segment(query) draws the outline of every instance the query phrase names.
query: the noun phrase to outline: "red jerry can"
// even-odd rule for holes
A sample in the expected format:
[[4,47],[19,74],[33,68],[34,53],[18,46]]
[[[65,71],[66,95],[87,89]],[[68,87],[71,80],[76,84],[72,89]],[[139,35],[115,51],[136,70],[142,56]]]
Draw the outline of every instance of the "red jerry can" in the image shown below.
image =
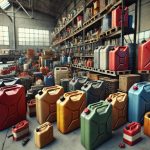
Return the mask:
[[109,70],[114,71],[119,71],[128,70],[129,60],[129,50],[127,46],[118,46],[120,47],[115,47],[114,50],[110,51],[109,54]]
[[[122,8],[123,7],[119,6],[117,8],[112,11],[112,28],[117,27],[121,27],[122,19]],[[128,7],[126,7],[124,11],[125,11],[124,16],[124,27],[128,27]]]
[[150,70],[150,40],[140,45],[138,49],[138,70]]
[[93,63],[92,59],[88,59],[88,60],[86,64],[87,67],[93,67]]
[[25,88],[21,85],[16,84],[16,85],[11,86],[7,86],[0,88],[0,130],[2,130],[14,125],[19,122],[25,119],[26,117],[26,110],[25,93]]

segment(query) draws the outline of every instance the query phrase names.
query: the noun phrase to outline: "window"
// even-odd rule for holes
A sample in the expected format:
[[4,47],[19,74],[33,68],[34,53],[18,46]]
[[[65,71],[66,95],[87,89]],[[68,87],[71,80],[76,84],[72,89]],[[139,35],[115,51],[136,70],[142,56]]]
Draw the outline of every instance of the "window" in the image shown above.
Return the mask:
[[6,26],[0,26],[0,45],[9,45],[9,38],[8,27]]
[[27,28],[20,28],[18,29],[19,45],[35,46],[49,46],[49,31],[47,30],[30,29]]

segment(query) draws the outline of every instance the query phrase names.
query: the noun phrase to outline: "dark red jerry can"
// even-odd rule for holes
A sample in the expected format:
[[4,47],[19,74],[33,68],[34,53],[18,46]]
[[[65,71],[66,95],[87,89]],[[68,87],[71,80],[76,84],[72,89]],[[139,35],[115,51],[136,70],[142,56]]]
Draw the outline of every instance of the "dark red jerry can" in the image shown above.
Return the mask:
[[[117,8],[112,11],[112,28],[115,27],[121,27],[122,19],[122,8],[123,7],[119,6]],[[127,27],[128,27],[128,7],[126,7],[124,11],[125,12],[124,15],[124,26]]]
[[128,70],[129,60],[129,51],[127,46],[117,46],[119,47],[115,47],[114,50],[110,51],[109,54],[109,70],[114,71],[119,71]]
[[2,130],[12,126],[21,121],[25,119],[26,119],[26,109],[25,94],[25,90],[23,86],[17,84],[12,86],[7,86],[0,88],[0,130]]
[[140,45],[138,49],[138,70],[150,70],[150,40]]

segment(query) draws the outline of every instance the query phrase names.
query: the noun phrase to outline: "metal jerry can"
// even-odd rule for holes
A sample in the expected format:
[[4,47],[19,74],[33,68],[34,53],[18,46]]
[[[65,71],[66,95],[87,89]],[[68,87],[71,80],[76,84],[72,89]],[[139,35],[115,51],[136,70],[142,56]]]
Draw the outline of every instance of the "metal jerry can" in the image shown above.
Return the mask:
[[98,102],[100,99],[104,99],[105,97],[105,82],[103,81],[97,80],[99,81],[88,81],[82,86],[81,90],[85,92],[86,93],[86,97],[87,105]]
[[128,98],[126,93],[118,92],[119,93],[110,94],[108,98],[107,97],[106,101],[112,104],[112,128],[113,130],[118,128],[127,122],[127,98]]
[[29,122],[26,120],[24,120],[18,123],[14,126],[13,125],[12,132],[13,140],[16,141],[20,140],[24,138],[29,135]]
[[101,101],[93,104],[91,104],[82,112],[81,117],[81,142],[84,147],[88,150],[90,150],[94,149],[105,142],[106,141],[111,138],[112,134],[112,105],[109,103],[105,101]]
[[80,127],[80,115],[86,106],[86,97],[84,92],[82,91],[76,90],[78,91],[69,92],[64,94],[64,96],[60,98],[57,102],[57,128],[63,133],[67,133],[72,131]]
[[41,124],[47,121],[52,122],[56,121],[56,103],[57,101],[64,93],[63,87],[56,85],[57,86],[52,86],[41,91],[39,91],[39,93],[35,96],[36,100],[36,115],[37,121]]
[[0,90],[0,130],[6,129],[7,128],[25,119],[26,119],[26,109],[25,94],[25,90],[23,86],[21,85],[12,85],[14,86],[9,86],[1,87]]
[[94,50],[94,68],[99,69],[100,65],[100,54],[101,46],[99,47],[98,48]]
[[109,53],[109,70],[114,71],[119,71],[128,70],[129,62],[129,51],[128,46],[117,46],[119,47],[115,47],[113,51],[112,49]]
[[141,83],[137,83],[133,85],[130,89],[128,93],[128,118],[129,122],[133,122],[133,121],[141,123],[143,123],[144,119],[144,116],[146,112],[150,111],[150,82],[139,82]]
[[109,66],[109,51],[115,47],[111,45],[107,45],[109,46],[105,46],[101,49],[100,54],[100,61],[101,61],[100,65],[100,69],[104,70],[108,70]]
[[34,140],[35,144],[38,148],[42,148],[53,141],[54,140],[53,133],[53,127],[51,123],[47,122],[45,122],[45,123],[37,127],[34,132]]
[[88,80],[89,82],[89,78],[85,77],[81,77],[77,78],[79,77],[74,77],[69,83],[69,89],[70,91],[81,90],[81,88]]
[[138,49],[138,70],[150,70],[150,40],[140,45]]

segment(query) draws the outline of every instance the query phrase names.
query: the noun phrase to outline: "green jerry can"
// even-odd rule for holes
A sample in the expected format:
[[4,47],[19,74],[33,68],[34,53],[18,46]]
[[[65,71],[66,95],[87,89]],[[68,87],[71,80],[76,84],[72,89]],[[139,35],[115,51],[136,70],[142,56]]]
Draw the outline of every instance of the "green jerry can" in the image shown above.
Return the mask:
[[105,101],[102,101],[88,105],[88,107],[82,112],[81,117],[81,142],[84,147],[88,150],[92,150],[99,146],[112,137],[112,105],[109,103]]

